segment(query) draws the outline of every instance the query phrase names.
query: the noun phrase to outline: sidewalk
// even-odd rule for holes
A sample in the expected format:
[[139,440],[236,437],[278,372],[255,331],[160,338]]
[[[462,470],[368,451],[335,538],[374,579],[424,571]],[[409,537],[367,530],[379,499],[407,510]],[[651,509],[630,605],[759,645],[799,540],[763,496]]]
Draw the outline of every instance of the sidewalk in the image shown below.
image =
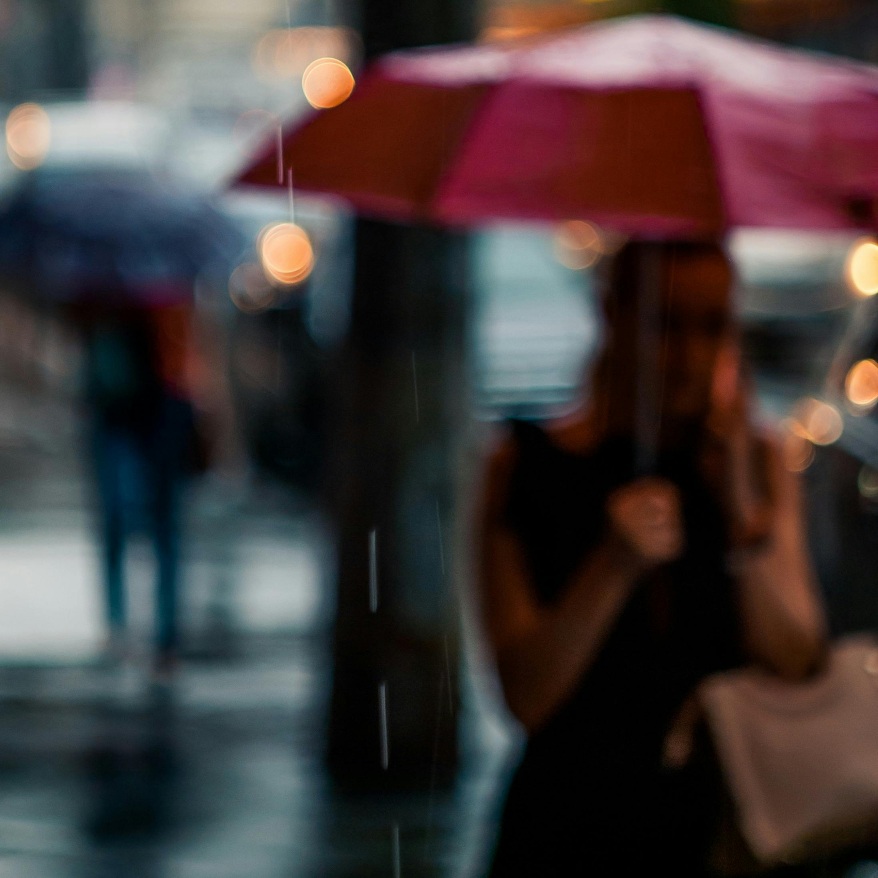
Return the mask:
[[0,422],[0,878],[203,878],[334,878],[344,876],[424,876],[454,878],[467,874],[483,845],[495,783],[511,740],[508,728],[479,693],[479,673],[466,673],[462,682],[461,772],[454,788],[392,797],[343,796],[334,791],[321,762],[330,674],[329,634],[331,620],[319,520],[306,504],[270,485],[254,485],[231,505],[207,487],[200,490],[186,563],[185,626],[190,635],[174,700],[150,700],[145,675],[151,618],[151,560],[145,546],[136,546],[130,558],[132,617],[141,648],[140,672],[124,680],[96,665],[102,633],[93,546],[80,474],[71,439],[76,431],[61,408],[27,420],[27,410]]

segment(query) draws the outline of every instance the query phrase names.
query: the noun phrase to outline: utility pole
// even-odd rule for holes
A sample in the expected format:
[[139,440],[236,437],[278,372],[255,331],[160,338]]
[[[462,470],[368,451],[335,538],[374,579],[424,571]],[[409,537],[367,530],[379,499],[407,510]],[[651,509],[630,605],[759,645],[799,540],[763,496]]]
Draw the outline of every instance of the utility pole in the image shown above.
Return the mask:
[[[355,234],[355,263],[350,328],[335,368],[330,403],[334,408],[330,436],[329,508],[335,530],[337,605],[333,651],[334,674],[329,722],[328,764],[340,785],[370,790],[416,788],[450,780],[456,765],[458,621],[454,591],[455,477],[467,416],[466,329],[467,291],[466,242],[463,237],[436,229],[357,219]],[[362,34],[366,59],[394,49],[471,39],[475,28],[470,3],[463,0],[363,0],[348,7],[348,22]],[[393,120],[376,118],[375,125],[393,125]]]
[[30,3],[0,4],[0,100],[13,103],[25,100],[45,99],[46,95],[72,98],[79,97],[87,90],[89,75],[88,9],[85,0],[35,0]]

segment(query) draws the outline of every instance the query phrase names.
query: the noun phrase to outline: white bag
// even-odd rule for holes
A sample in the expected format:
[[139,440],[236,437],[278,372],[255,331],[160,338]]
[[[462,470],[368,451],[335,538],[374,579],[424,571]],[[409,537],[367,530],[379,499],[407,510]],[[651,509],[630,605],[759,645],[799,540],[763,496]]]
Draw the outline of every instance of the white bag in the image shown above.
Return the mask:
[[840,639],[831,649],[827,666],[819,675],[804,682],[791,683],[752,668],[714,675],[702,682],[698,693],[735,811],[738,828],[756,861],[763,866],[800,862],[878,839],[878,643],[873,637],[858,635]]

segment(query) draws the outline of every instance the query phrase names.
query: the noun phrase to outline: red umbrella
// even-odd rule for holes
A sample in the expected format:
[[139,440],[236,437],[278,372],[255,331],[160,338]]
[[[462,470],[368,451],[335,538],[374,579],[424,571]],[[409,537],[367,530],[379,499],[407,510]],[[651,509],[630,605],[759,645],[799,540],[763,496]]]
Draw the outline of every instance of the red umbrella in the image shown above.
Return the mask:
[[[491,45],[408,51],[387,56],[369,67],[349,101],[288,128],[283,139],[282,161],[299,189],[338,195],[362,213],[392,219],[468,223],[501,218],[559,220],[582,216],[627,233],[657,237],[711,235],[736,226],[814,229],[844,229],[874,226],[878,211],[878,68],[821,55],[789,50],[720,29],[696,25],[667,16],[641,16],[589,25],[517,47]],[[279,186],[277,145],[267,144],[236,182],[261,186]]]

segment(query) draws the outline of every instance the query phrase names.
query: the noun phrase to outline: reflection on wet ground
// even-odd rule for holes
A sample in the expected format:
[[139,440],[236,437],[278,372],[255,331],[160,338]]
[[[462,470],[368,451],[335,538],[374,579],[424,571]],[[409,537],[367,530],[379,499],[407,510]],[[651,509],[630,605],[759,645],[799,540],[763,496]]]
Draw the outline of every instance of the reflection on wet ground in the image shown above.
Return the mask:
[[324,637],[253,637],[233,660],[187,661],[175,693],[136,690],[113,672],[91,666],[4,668],[0,681],[0,874],[87,878],[102,876],[277,876],[462,875],[478,849],[486,802],[498,763],[473,736],[464,750],[464,770],[454,788],[393,796],[344,795],[334,791],[322,767],[323,709],[328,690],[328,654]]
[[272,485],[250,480],[237,485],[200,484],[195,494],[183,596],[187,637],[179,676],[173,691],[150,691],[147,674],[152,562],[144,546],[135,546],[130,562],[135,662],[123,669],[98,666],[102,635],[94,549],[71,409],[0,383],[0,483],[0,868],[0,875],[21,878],[267,878],[355,876],[463,876],[481,847],[495,781],[508,743],[508,729],[477,692],[479,673],[464,674],[460,773],[451,788],[390,796],[346,795],[334,789],[323,765],[325,708],[330,686],[330,617],[323,534],[311,506]]

